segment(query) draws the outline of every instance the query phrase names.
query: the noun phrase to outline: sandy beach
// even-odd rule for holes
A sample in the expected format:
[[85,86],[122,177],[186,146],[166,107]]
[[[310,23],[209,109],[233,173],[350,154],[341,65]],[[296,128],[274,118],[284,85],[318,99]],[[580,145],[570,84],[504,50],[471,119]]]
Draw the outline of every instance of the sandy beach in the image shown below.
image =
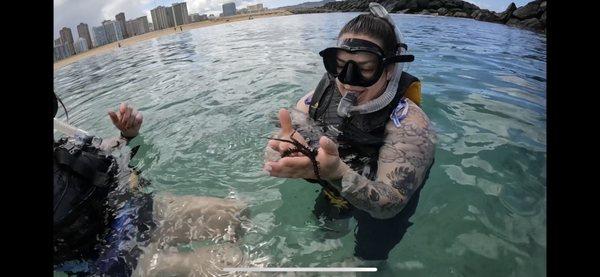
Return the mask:
[[74,55],[62,60],[60,60],[54,63],[54,70],[58,69],[79,60],[118,49],[118,43],[120,43],[122,47],[127,47],[135,44],[139,42],[179,32],[185,32],[187,30],[228,23],[247,20],[251,17],[255,19],[278,16],[292,15],[293,14],[286,10],[273,10],[261,13],[249,14],[244,14],[227,17],[220,17],[199,22],[182,25],[181,26],[183,30],[181,31],[178,26],[176,30],[171,28],[155,31],[122,40],[98,47],[82,53]]

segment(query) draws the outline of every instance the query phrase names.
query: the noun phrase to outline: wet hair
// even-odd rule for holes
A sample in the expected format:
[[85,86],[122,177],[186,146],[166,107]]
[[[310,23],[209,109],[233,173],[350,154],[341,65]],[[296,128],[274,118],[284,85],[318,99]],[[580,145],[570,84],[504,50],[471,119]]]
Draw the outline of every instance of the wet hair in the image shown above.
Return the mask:
[[368,14],[362,14],[349,21],[341,30],[338,36],[338,38],[347,33],[354,34],[362,34],[370,36],[382,42],[385,56],[389,56],[395,53],[397,46],[397,38],[393,26],[384,19],[370,13]]

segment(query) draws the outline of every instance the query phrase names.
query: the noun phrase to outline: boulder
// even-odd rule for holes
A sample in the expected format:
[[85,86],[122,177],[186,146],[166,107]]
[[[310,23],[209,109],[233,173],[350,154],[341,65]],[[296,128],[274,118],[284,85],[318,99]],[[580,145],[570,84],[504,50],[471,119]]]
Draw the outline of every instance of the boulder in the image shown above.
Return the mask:
[[541,10],[545,12],[546,8],[546,1],[542,1],[540,4],[540,6],[539,6]]
[[411,0],[406,4],[405,9],[409,9],[409,12],[416,12],[420,10],[418,6],[417,0]]
[[462,8],[466,10],[478,10],[479,8],[479,7],[471,3],[467,2],[463,2]]
[[443,8],[439,8],[437,11],[438,14],[442,16],[446,15],[448,12],[448,10],[447,9],[442,7]]
[[515,18],[510,18],[505,24],[509,26],[520,27],[521,21],[519,19]]
[[501,22],[506,24],[509,20],[510,19],[512,14],[517,8],[514,2],[510,4],[509,5],[505,11],[501,13],[497,14],[497,15],[500,19]]
[[461,6],[460,2],[453,0],[446,0],[443,4],[445,8],[449,9],[458,8],[462,8],[462,4]]
[[440,8],[442,8],[442,4],[439,0],[435,0],[430,2],[429,1],[428,9],[432,9],[436,10]]
[[526,5],[516,9],[512,14],[512,17],[515,17],[521,20],[522,20],[539,17],[543,12],[540,8],[539,2],[533,2],[526,4]]
[[519,26],[527,29],[540,31],[545,29],[545,27],[539,19],[535,18],[529,18],[531,19],[526,19],[521,21]]
[[466,12],[458,11],[460,12],[456,12],[452,15],[455,17],[470,18],[468,14]]
[[477,20],[488,22],[500,22],[500,18],[493,13],[493,12],[483,9],[485,10],[478,10],[471,14],[471,17]]
[[546,23],[546,11],[544,11],[544,12],[540,18],[540,22],[545,25]]
[[394,2],[394,5],[391,11],[398,11],[406,9],[407,3],[411,1],[409,0],[400,0],[396,1],[391,1]]
[[423,9],[424,9],[428,8],[429,4],[430,1],[428,0],[417,0],[416,3],[417,3],[417,7],[422,10]]

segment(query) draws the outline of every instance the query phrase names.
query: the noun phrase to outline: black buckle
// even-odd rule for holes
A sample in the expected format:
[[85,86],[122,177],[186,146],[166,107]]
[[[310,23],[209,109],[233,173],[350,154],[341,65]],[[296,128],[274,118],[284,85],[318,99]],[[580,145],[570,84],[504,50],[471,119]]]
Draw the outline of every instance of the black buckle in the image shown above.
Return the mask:
[[60,146],[62,148],[66,150],[69,154],[73,155],[79,150],[77,146],[75,144],[68,142]]

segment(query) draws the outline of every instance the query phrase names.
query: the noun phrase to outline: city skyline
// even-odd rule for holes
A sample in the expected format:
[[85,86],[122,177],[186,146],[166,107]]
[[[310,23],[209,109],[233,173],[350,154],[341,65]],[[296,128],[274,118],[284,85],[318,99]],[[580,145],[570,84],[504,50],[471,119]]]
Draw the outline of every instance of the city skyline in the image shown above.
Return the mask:
[[[267,8],[284,6],[298,4],[306,1],[294,0],[266,0],[262,1],[252,0],[149,0],[111,0],[107,1],[97,0],[54,0],[54,38],[59,35],[59,30],[64,27],[75,29],[78,24],[85,23],[91,26],[96,26],[105,20],[115,20],[115,15],[123,12],[127,18],[137,18],[143,16],[147,16],[148,20],[153,23],[151,20],[151,10],[159,6],[171,7],[175,3],[185,2],[187,5],[188,14],[194,14],[196,13],[209,15],[212,14],[217,18],[222,11],[222,4],[230,2],[234,2],[237,9],[242,9],[249,5],[262,4]],[[272,3],[271,7],[266,3]]]
[[[75,30],[77,25],[84,22],[90,26],[96,26],[104,20],[114,20],[117,13],[124,12],[128,18],[138,18],[145,15],[150,20],[151,19],[150,10],[158,6],[170,6],[174,3],[181,2],[186,2],[189,14],[197,13],[218,16],[222,11],[222,4],[229,2],[234,2],[237,9],[241,9],[251,5],[262,3],[265,8],[273,9],[285,6],[294,5],[306,2],[311,2],[311,0],[265,0],[261,1],[251,0],[172,0],[54,0],[54,37],[58,37],[60,28],[66,27]],[[513,1],[519,8],[532,0],[470,0],[466,1],[476,5],[483,9],[487,9],[498,12],[502,11]]]

